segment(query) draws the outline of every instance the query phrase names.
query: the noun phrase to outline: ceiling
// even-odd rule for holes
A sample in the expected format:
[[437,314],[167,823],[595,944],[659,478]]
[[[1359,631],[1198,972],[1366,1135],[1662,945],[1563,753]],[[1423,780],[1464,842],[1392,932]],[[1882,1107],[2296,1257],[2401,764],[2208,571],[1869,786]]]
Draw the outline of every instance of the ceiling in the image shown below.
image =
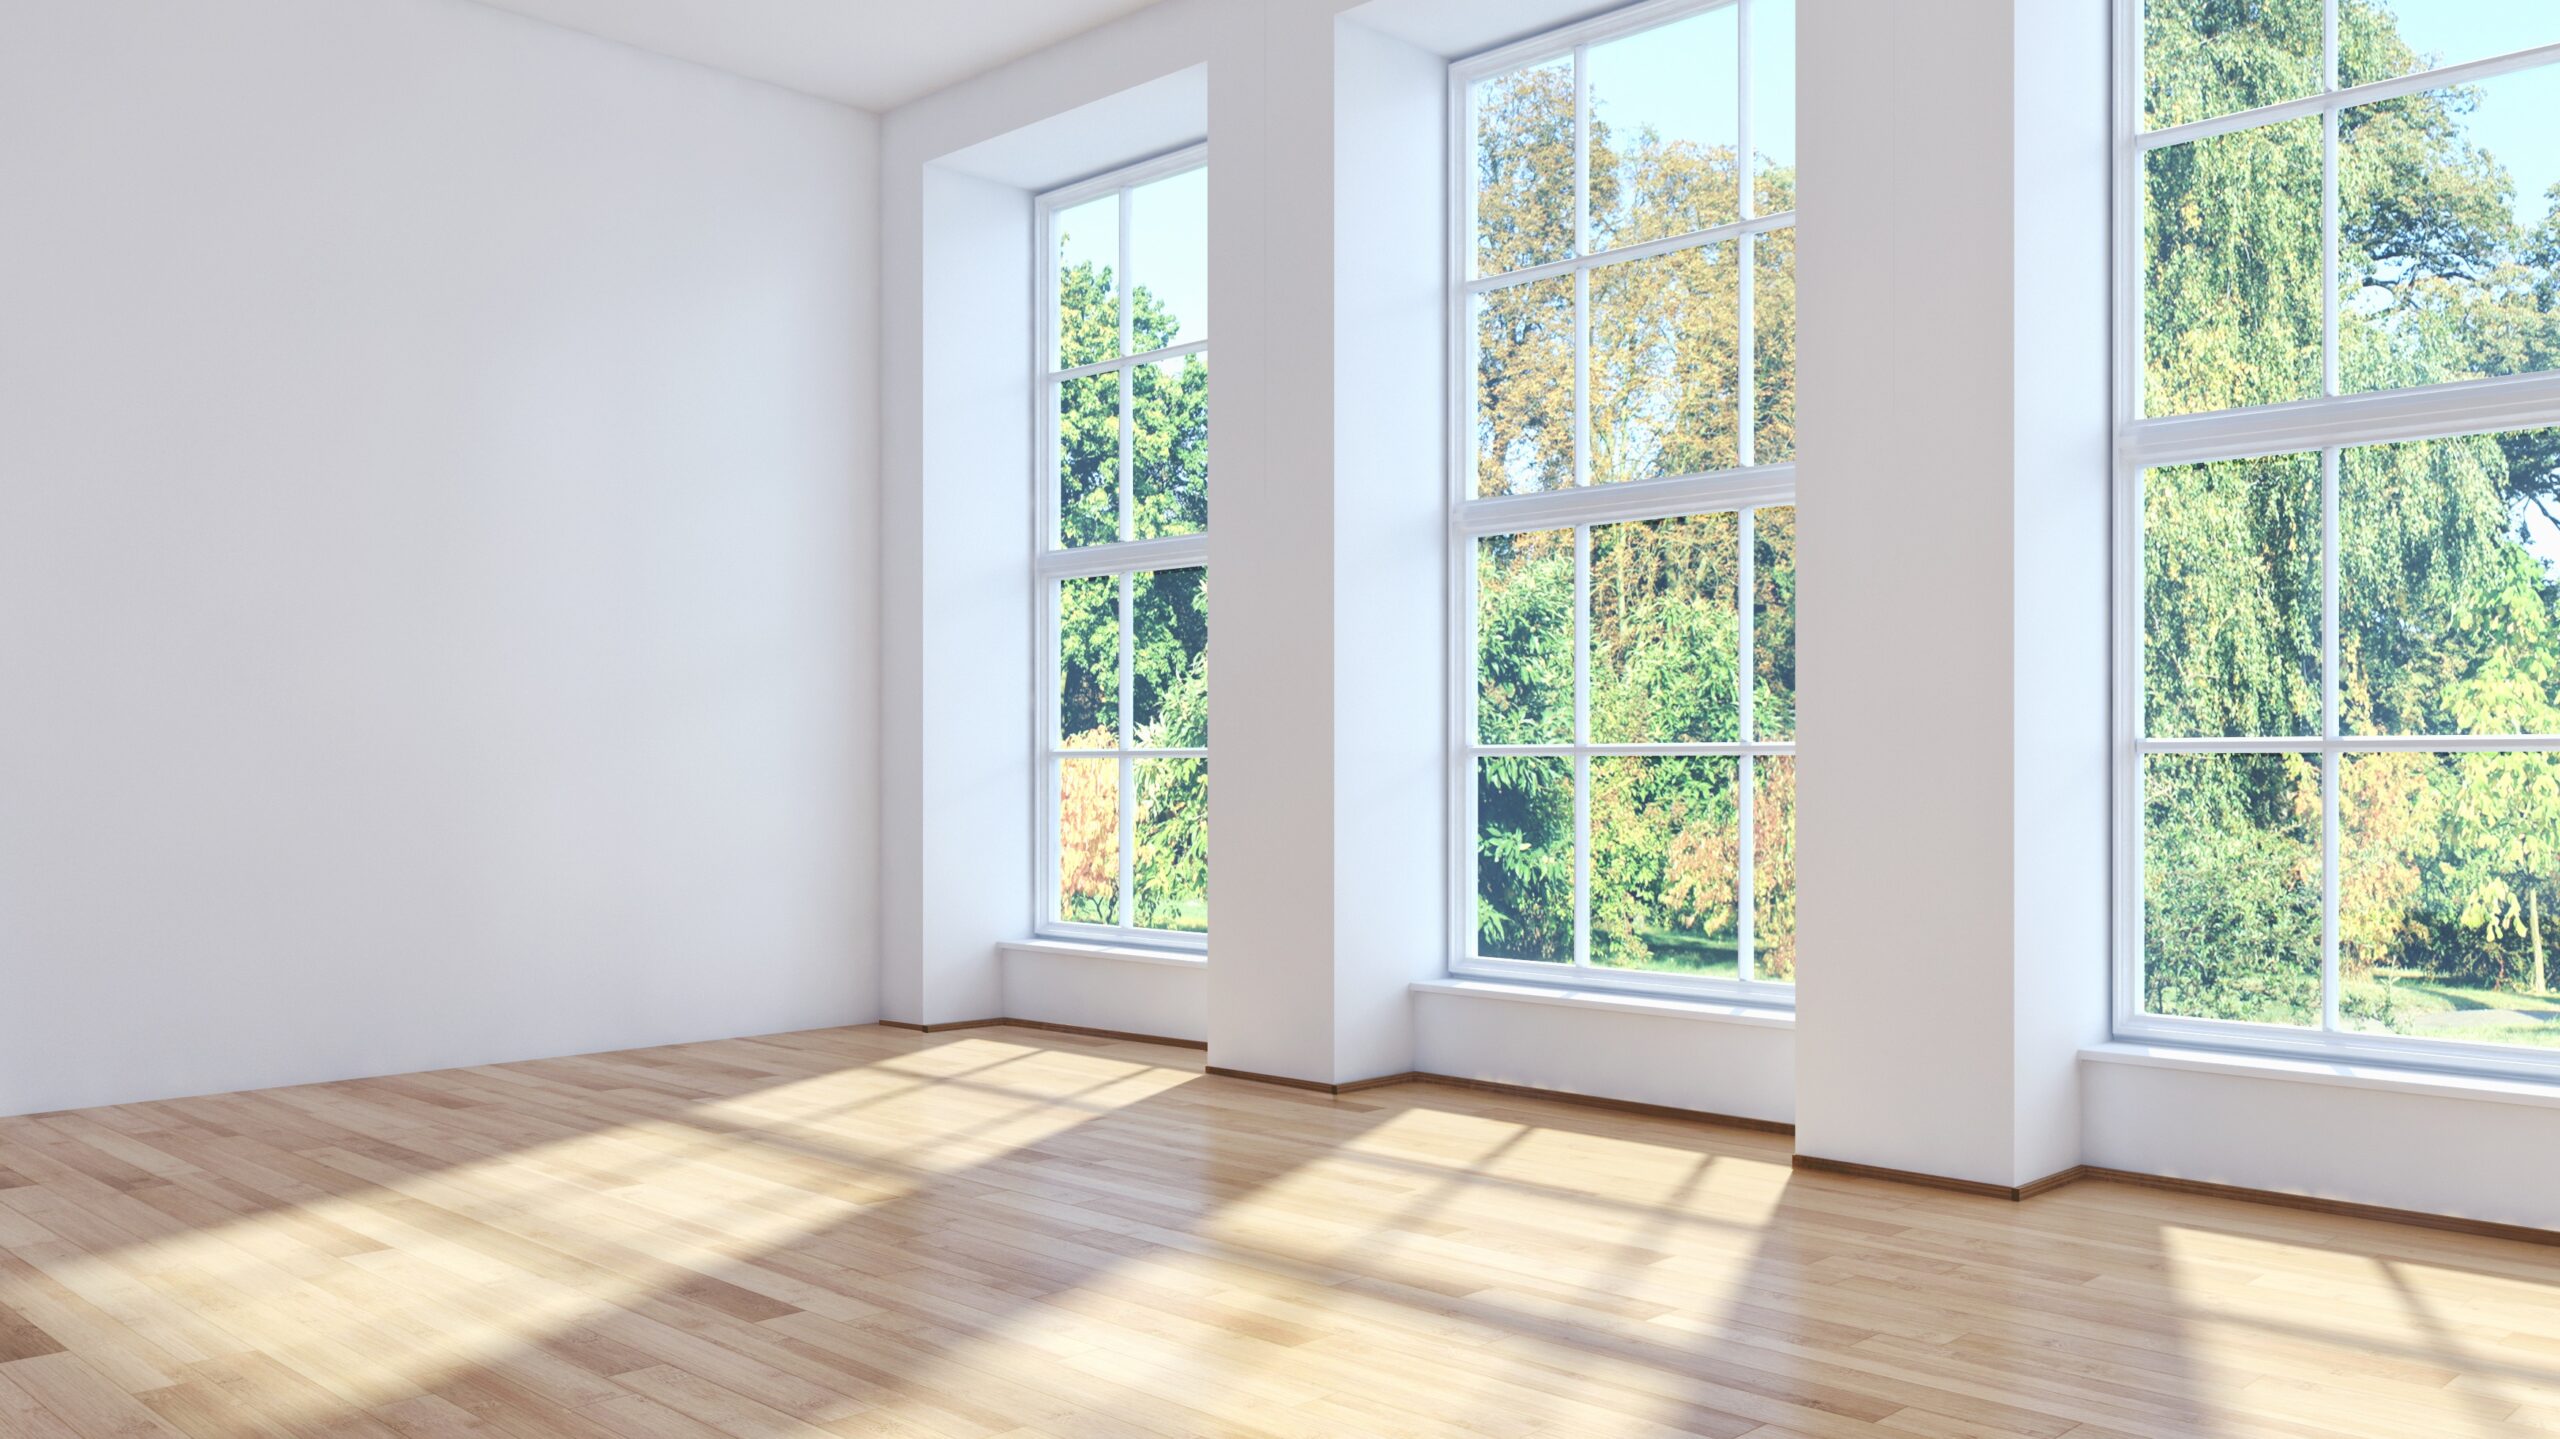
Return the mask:
[[584,32],[874,111],[883,111],[1146,6],[1153,0],[484,0],[489,4]]

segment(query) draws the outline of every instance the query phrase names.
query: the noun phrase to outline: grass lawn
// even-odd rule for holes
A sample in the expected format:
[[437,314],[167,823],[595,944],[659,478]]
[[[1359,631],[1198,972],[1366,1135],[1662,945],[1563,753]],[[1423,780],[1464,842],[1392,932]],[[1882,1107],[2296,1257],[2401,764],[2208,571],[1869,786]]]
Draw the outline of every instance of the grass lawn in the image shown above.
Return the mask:
[[[1709,975],[1731,979],[1738,974],[1738,944],[1732,940],[1709,940],[1673,932],[1648,932],[1641,937],[1652,952],[1651,959],[1639,966],[1619,966],[1653,972]],[[1596,940],[1594,964],[1606,964],[1599,956]]]
[[2421,971],[2381,970],[2370,980],[2349,982],[2347,993],[2360,1009],[2376,1008],[2387,990],[2395,1009],[2391,1032],[2480,1043],[2560,1046],[2560,995],[2471,987],[2438,980]]

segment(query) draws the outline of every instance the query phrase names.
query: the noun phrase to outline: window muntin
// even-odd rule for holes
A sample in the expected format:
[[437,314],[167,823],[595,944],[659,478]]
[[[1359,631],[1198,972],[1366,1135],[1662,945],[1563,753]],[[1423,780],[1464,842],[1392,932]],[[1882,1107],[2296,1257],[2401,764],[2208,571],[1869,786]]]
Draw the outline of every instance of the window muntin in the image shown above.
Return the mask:
[[1789,1003],[1794,964],[1793,0],[1680,0],[1637,7],[1452,67],[1453,195],[1451,345],[1462,374],[1453,423],[1454,770],[1452,778],[1454,971],[1712,992]]
[[2119,0],[2128,72],[2119,79],[2119,518],[2118,1032],[2131,1036],[2458,1068],[2560,1070],[2560,974],[2560,499],[2560,63],[2560,12],[2422,0],[2288,0],[2242,9],[2193,0]]
[[1206,153],[1197,147],[1044,196],[1039,204],[1043,360],[1038,377],[1038,602],[1040,929],[1044,934],[1200,947],[1207,932],[1208,634],[1207,531],[1209,513]]

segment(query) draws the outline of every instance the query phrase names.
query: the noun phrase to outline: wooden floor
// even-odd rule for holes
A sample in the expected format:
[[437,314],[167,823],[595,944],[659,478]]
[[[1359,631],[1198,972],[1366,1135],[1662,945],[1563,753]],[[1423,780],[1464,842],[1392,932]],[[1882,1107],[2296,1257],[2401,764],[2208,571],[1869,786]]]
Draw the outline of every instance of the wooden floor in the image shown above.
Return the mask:
[[2091,1182],[2021,1205],[1791,1170],[1784,1138],[1421,1084],[1332,1098],[1201,1074],[1196,1053],[1018,1029],[922,1034],[863,1028],[0,1120],[0,1435],[206,1436],[1349,1435],[2073,1436],[2468,1436],[2560,1431],[2560,1250]]

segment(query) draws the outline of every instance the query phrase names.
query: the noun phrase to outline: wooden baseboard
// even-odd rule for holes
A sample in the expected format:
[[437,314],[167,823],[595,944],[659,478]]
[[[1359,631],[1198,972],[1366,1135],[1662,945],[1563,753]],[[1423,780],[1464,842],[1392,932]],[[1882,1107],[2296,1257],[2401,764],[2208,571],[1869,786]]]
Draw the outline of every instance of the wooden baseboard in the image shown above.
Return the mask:
[[1208,1074],[1221,1077],[1275,1085],[1338,1096],[1381,1087],[1411,1082],[1416,1076],[1409,1073],[1400,1073],[1341,1083],[1329,1083],[1210,1065],[1205,1067]]
[[1011,1027],[1200,1050],[1208,1048],[1205,1041],[1011,1018],[995,1018],[932,1024],[928,1025],[888,1020],[878,1020],[880,1026],[924,1033],[933,1033],[994,1027]]
[[2203,1181],[2085,1165],[2077,1177],[2207,1197],[2214,1197],[2339,1217],[2362,1219],[2560,1248],[2560,1231]]
[[1428,1082],[1517,1097],[1565,1103],[1616,1112],[1793,1136],[1796,1127],[1789,1123],[1528,1086],[1429,1073],[1419,1072],[1405,1077],[1414,1082]]
[[1818,1157],[1799,1153],[1793,1157],[1792,1168],[1803,1171],[1881,1180],[1982,1197],[2018,1202],[2058,1189],[2087,1175],[2087,1169],[2077,1166],[2016,1187]]

